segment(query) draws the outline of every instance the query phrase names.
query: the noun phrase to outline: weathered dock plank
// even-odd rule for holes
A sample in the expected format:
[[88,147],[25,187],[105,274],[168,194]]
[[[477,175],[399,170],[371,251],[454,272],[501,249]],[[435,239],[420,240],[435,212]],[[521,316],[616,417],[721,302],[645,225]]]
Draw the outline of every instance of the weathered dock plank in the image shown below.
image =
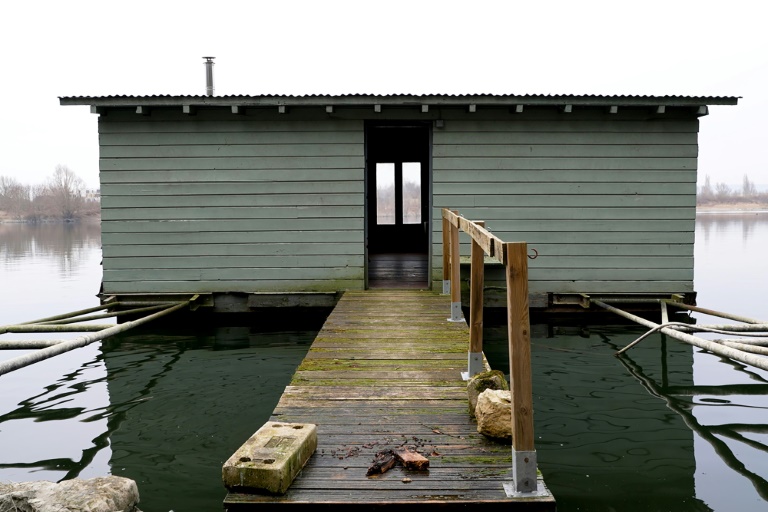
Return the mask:
[[[461,509],[480,505],[497,509],[556,510],[553,496],[508,498],[502,484],[512,482],[511,446],[489,440],[477,432],[475,422],[468,417],[466,386],[459,373],[466,370],[469,338],[467,324],[446,322],[451,310],[448,298],[427,291],[378,290],[361,292],[346,292],[327,320],[273,412],[271,421],[309,423],[318,425],[318,449],[284,496],[230,493],[224,502],[227,510],[249,510],[269,504],[292,508],[348,508],[364,506],[373,508],[438,506],[442,509]],[[396,467],[381,475],[367,478],[366,473],[377,451],[411,445],[430,461],[429,470],[419,472]]]

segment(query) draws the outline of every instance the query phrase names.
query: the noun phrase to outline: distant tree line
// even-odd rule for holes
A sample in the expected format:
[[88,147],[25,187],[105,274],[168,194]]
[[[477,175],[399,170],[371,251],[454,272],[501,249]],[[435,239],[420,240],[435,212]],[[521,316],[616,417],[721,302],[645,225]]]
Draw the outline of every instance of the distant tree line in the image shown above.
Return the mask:
[[706,175],[704,184],[699,190],[697,196],[697,204],[703,205],[717,203],[761,203],[768,204],[768,192],[759,192],[754,184],[747,175],[743,175],[743,180],[741,188],[732,188],[728,185],[724,183],[716,183],[713,188],[709,175]]
[[24,184],[13,178],[5,176],[0,176],[0,212],[4,212],[6,216],[12,219],[33,222],[55,219],[70,221],[85,217],[99,215],[100,207],[98,196],[87,192],[84,181],[66,166],[62,165],[57,165],[54,172],[43,184],[37,185]]
[[[417,224],[421,223],[421,188],[420,184],[409,181],[403,181],[402,186],[402,220],[404,224]],[[396,220],[395,210],[396,198],[394,183],[390,183],[384,186],[377,186],[377,224],[395,224]]]

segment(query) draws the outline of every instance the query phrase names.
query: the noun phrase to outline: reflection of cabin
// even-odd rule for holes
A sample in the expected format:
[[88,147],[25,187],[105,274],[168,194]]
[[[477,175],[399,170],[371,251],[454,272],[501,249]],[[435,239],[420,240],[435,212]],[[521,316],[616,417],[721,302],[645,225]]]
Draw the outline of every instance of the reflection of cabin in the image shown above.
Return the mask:
[[146,294],[242,292],[250,305],[262,304],[260,292],[332,292],[385,285],[442,288],[441,207],[453,208],[470,219],[481,220],[504,241],[524,240],[540,252],[530,263],[531,294],[550,299],[561,294],[643,293],[664,295],[693,292],[693,264],[698,118],[707,113],[707,105],[736,105],[735,97],[621,96],[394,95],[390,96],[342,95],[336,96],[124,96],[60,98],[61,105],[88,105],[99,115],[99,128],[105,294]]

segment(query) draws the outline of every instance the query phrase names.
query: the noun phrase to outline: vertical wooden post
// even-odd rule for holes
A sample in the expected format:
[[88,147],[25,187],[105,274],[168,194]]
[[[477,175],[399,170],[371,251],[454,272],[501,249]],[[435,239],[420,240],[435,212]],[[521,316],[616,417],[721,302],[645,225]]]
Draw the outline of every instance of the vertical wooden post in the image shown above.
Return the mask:
[[529,313],[528,288],[527,243],[523,242],[504,243],[507,264],[506,269],[508,325],[509,345],[511,402],[512,402],[513,468],[514,490],[519,493],[528,493],[537,491],[537,465],[534,441]]
[[446,295],[450,293],[450,229],[451,225],[445,215],[448,210],[443,208],[442,227],[442,234],[443,266],[443,279],[442,294]]
[[[470,378],[484,370],[482,354],[483,350],[483,313],[484,263],[484,251],[473,237],[471,244],[470,304],[470,344],[468,356],[468,365],[467,378]],[[485,227],[485,221],[474,221],[479,227]]]
[[450,244],[451,282],[450,286],[451,296],[451,316],[449,320],[455,322],[463,321],[463,317],[461,309],[460,265],[459,231],[459,227],[452,224],[450,226]]

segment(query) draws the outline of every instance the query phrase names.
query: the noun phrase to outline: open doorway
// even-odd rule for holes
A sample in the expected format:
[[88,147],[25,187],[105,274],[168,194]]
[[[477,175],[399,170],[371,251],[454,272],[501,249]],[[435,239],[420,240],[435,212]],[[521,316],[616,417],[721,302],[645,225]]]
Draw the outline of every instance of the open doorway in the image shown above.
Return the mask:
[[368,288],[428,288],[429,269],[431,164],[430,166],[430,128],[428,124],[408,123],[404,124],[370,124],[366,126],[367,174],[367,248]]

